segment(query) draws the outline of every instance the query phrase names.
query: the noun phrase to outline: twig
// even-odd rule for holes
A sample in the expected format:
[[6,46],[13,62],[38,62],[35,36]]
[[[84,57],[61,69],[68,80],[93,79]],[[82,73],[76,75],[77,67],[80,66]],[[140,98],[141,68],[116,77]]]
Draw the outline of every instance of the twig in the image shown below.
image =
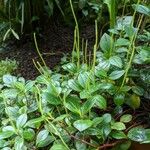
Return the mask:
[[127,140],[119,140],[121,141],[117,141],[113,143],[108,144],[104,144],[101,146],[99,146],[98,150],[100,150],[112,147],[116,146],[116,145],[125,141]]
[[80,139],[73,135],[70,135],[70,137],[81,142],[86,144],[92,147],[97,148],[97,146],[90,143],[82,139]]

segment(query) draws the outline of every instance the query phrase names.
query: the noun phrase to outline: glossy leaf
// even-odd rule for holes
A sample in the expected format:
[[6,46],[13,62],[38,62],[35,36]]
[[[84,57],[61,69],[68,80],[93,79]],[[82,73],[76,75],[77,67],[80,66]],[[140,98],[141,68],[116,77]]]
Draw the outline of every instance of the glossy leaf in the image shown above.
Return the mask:
[[117,67],[122,68],[122,61],[120,57],[118,56],[112,56],[113,57],[110,57],[109,61],[111,62],[109,63]]
[[85,114],[89,112],[94,105],[96,101],[96,99],[90,99],[88,100],[83,104],[81,108],[82,112],[82,114]]
[[52,150],[67,150],[69,149],[64,146],[65,145],[59,144],[55,144],[49,149]]
[[27,114],[23,114],[19,116],[16,122],[16,126],[19,128],[23,127],[27,121]]
[[120,38],[116,41],[115,45],[118,46],[128,46],[130,43],[130,41],[126,39],[122,38]]
[[144,93],[144,91],[141,87],[137,86],[132,86],[132,91],[136,94],[140,96],[142,96]]
[[72,96],[68,96],[66,99],[66,100],[65,104],[64,104],[66,108],[70,110],[70,111],[74,113],[81,114],[80,109],[81,105],[80,104],[80,99],[78,97]]
[[111,47],[111,38],[108,34],[104,33],[102,37],[101,36],[100,45],[101,49],[105,52],[106,51],[110,51]]
[[124,132],[120,131],[116,131],[111,133],[112,137],[119,140],[120,139],[126,139],[127,137]]
[[46,92],[43,94],[43,96],[47,102],[53,105],[60,105],[62,103],[60,99],[60,98],[50,93]]
[[95,103],[100,109],[104,109],[105,110],[107,106],[107,104],[106,100],[103,96],[99,95],[94,96],[91,100],[96,102]]
[[118,106],[120,106],[124,103],[125,99],[125,94],[121,93],[117,94],[114,96],[114,103]]
[[120,130],[125,130],[126,128],[124,124],[125,123],[120,122],[116,122],[112,124],[111,128],[115,130],[122,131]]
[[0,140],[6,139],[12,136],[13,134],[14,136],[14,132],[10,131],[3,131],[5,132],[0,132]]
[[83,89],[82,88],[75,80],[71,79],[68,81],[68,83],[69,87],[75,91],[79,92]]
[[23,138],[22,138],[18,136],[15,138],[15,142],[14,146],[15,150],[19,150],[23,149],[24,142]]
[[46,119],[44,117],[40,117],[38,118],[32,119],[28,121],[25,125],[25,127],[28,126],[30,127],[31,125],[31,127],[36,124],[40,123]]
[[146,140],[147,138],[146,133],[144,128],[136,127],[137,128],[132,128],[128,133],[128,138],[132,140],[133,141],[138,142],[142,142]]
[[124,114],[126,115],[121,116],[120,121],[121,122],[127,123],[131,121],[132,119],[132,115],[128,114]]
[[124,70],[115,70],[117,71],[113,71],[109,76],[110,79],[113,80],[120,79],[118,78],[122,77],[125,72]]
[[29,141],[32,141],[35,135],[35,133],[33,129],[25,129],[23,132],[23,138]]
[[150,16],[150,8],[146,6],[138,4],[134,4],[133,7],[137,12]]
[[89,73],[87,72],[83,72],[85,73],[80,73],[78,77],[78,81],[81,87],[82,86],[84,88],[86,88],[90,81]]
[[105,113],[103,116],[103,121],[106,123],[110,123],[112,119],[111,114]]
[[73,123],[74,127],[80,131],[81,132],[92,126],[93,122],[90,120],[78,120]]
[[115,147],[111,149],[114,150],[129,150],[129,149],[131,146],[131,141],[125,141],[121,143],[116,145],[117,146],[113,146]]
[[[38,147],[44,147],[48,145],[50,143],[48,142],[44,142],[48,140],[45,140],[48,138],[49,132],[48,131],[44,129],[45,130],[40,131],[37,136],[36,139],[36,144]],[[50,140],[50,139],[49,138],[49,140]],[[43,145],[43,143],[44,143],[44,144]],[[43,146],[41,146],[41,145],[42,145]]]
[[69,63],[64,65],[63,64],[62,68],[67,71],[73,73],[75,73],[77,69],[76,65],[73,63]]

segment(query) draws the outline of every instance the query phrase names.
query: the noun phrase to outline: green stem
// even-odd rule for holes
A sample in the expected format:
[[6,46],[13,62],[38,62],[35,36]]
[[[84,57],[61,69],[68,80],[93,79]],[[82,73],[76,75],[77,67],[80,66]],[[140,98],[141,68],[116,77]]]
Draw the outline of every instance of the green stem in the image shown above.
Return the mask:
[[39,56],[40,56],[41,59],[44,66],[47,67],[47,66],[39,50],[37,42],[35,32],[34,34],[34,38],[35,46]]
[[132,42],[131,40],[132,44],[130,47],[132,48],[132,50],[131,55],[129,61],[129,63],[127,65],[124,76],[121,86],[121,88],[124,86],[126,78],[127,78],[128,72],[131,66],[135,51],[135,42],[137,35],[138,32],[143,19],[143,14],[142,17],[141,17],[138,25],[136,34],[132,37]]
[[51,126],[57,134],[60,139],[65,147],[69,150],[70,150],[70,149],[63,139],[56,127],[47,119],[46,120]]
[[75,22],[76,26],[75,28],[77,43],[76,44],[77,58],[78,59],[77,64],[78,70],[80,67],[80,41],[79,28],[76,16],[74,10],[72,2],[72,0],[69,0],[72,12]]
[[96,54],[98,42],[98,29],[97,20],[95,20],[95,43],[94,48],[93,61],[92,71],[94,71],[96,62]]

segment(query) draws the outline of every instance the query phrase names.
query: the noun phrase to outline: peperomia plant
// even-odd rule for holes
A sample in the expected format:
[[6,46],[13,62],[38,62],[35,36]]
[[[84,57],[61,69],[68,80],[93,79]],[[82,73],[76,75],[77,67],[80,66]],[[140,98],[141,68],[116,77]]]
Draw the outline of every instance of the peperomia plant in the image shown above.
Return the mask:
[[[126,16],[125,18],[118,19],[116,27],[109,30],[110,34],[104,33],[99,43],[98,41],[97,32],[96,33],[96,41],[94,47],[94,52],[93,61],[88,61],[86,56],[84,56],[85,53],[80,56],[80,48],[78,24],[76,23],[75,38],[73,56],[69,62],[63,62],[62,65],[58,71],[51,71],[46,68],[48,67],[38,68],[39,63],[35,64],[41,74],[33,81],[25,81],[25,78],[8,75],[3,75],[3,87],[0,93],[0,105],[2,109],[1,113],[0,136],[0,148],[3,150],[21,150],[19,149],[28,150],[42,149],[55,150],[99,150],[103,149],[122,150],[129,150],[132,141],[143,143],[150,143],[150,130],[143,128],[142,123],[137,121],[135,125],[136,117],[132,114],[140,105],[142,96],[146,97],[144,89],[145,87],[135,82],[138,78],[143,82],[147,82],[149,87],[149,76],[143,72],[146,70],[137,70],[133,63],[149,63],[148,47],[146,42],[145,46],[139,46],[137,39],[138,32],[141,22],[136,28],[133,26],[134,16]],[[135,13],[142,5],[136,6]],[[138,77],[136,75],[136,71],[141,73]],[[83,60],[81,61],[81,56],[83,56]],[[97,23],[96,25],[96,32],[97,30]],[[140,57],[139,61],[136,60]]]

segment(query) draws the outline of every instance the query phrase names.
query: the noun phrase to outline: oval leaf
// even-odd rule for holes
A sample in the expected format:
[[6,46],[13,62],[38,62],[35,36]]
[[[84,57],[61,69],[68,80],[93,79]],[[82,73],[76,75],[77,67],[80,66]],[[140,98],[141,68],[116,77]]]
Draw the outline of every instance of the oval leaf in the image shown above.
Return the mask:
[[73,123],[74,127],[80,131],[81,132],[92,126],[93,122],[90,120],[78,120]]

